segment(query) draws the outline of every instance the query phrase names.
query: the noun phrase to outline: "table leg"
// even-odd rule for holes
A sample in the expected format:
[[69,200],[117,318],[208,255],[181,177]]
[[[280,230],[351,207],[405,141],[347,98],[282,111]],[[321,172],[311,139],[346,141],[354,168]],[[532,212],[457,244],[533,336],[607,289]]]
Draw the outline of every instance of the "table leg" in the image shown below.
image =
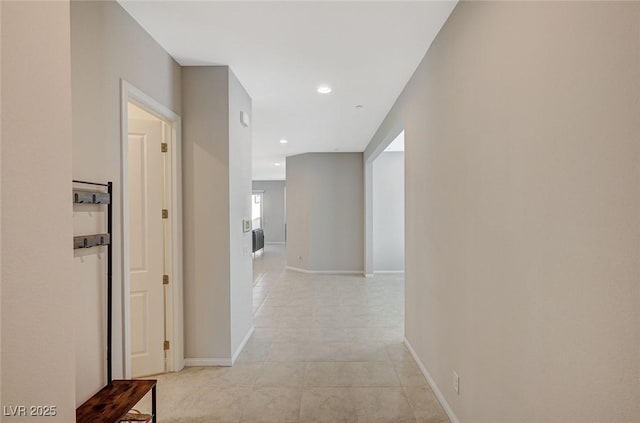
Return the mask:
[[152,416],[153,414],[152,420],[153,418],[153,423],[157,423],[156,401],[156,386],[154,385],[152,389]]

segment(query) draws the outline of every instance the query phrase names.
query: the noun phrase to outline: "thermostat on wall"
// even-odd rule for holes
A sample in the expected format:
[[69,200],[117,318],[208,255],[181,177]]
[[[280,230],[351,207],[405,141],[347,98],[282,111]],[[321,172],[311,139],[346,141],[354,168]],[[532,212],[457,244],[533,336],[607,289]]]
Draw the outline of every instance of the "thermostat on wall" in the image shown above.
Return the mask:
[[248,113],[244,111],[241,111],[240,114],[240,120],[243,126],[248,127],[250,124],[250,117]]
[[243,222],[243,232],[247,232],[251,231],[252,225],[250,220],[248,219],[243,219],[242,224]]

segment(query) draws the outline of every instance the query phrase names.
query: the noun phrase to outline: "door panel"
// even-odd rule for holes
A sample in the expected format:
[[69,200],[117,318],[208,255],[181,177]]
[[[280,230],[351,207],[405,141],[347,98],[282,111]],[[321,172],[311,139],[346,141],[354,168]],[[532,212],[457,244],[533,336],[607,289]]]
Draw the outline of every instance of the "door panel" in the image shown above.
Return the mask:
[[149,354],[148,347],[148,341],[146,337],[147,333],[146,327],[148,324],[148,297],[146,292],[133,292],[130,297],[131,309],[131,332],[137,335],[132,337],[131,342],[131,352],[133,356],[141,356],[145,354]]
[[164,270],[164,225],[162,217],[164,182],[164,159],[161,151],[162,133],[162,121],[129,119],[129,211],[130,259],[131,357],[132,376],[137,377],[165,372],[165,355],[163,346],[165,337],[164,288],[162,281]]
[[147,224],[147,188],[146,143],[147,145],[146,135],[142,134],[129,134],[129,160],[130,164],[129,183],[130,200],[129,221],[130,225],[129,229],[130,233],[130,268],[131,272],[144,272],[148,271],[147,255],[147,233],[148,229]]

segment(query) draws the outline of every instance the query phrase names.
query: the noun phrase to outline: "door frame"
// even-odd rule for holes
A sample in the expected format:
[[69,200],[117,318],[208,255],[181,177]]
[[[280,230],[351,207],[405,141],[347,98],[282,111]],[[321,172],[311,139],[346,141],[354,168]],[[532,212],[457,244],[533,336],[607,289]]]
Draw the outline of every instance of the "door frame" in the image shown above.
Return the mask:
[[171,138],[168,147],[170,157],[169,176],[165,176],[165,182],[170,187],[169,216],[169,253],[167,270],[170,282],[166,293],[165,312],[166,336],[171,346],[167,353],[166,370],[170,372],[182,370],[184,366],[183,301],[183,259],[182,202],[181,117],[125,80],[121,78],[121,179],[122,229],[123,333],[123,348],[124,378],[131,378],[131,359],[130,284],[129,260],[130,248],[128,188],[129,190],[128,159],[128,106],[130,102],[163,120],[171,127]]

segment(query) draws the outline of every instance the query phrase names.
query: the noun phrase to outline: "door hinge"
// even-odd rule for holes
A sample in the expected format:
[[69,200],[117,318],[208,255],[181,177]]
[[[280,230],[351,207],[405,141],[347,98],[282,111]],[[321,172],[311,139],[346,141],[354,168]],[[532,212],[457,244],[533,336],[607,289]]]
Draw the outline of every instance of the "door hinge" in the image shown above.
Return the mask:
[[161,144],[161,152],[166,153],[168,150],[168,144],[164,142],[162,143]]
[[163,275],[163,285],[168,285],[169,283],[169,275]]
[[166,340],[165,339],[163,347],[165,351],[170,349],[170,341]]
[[162,209],[162,217],[163,219],[167,219],[168,217],[168,209]]

